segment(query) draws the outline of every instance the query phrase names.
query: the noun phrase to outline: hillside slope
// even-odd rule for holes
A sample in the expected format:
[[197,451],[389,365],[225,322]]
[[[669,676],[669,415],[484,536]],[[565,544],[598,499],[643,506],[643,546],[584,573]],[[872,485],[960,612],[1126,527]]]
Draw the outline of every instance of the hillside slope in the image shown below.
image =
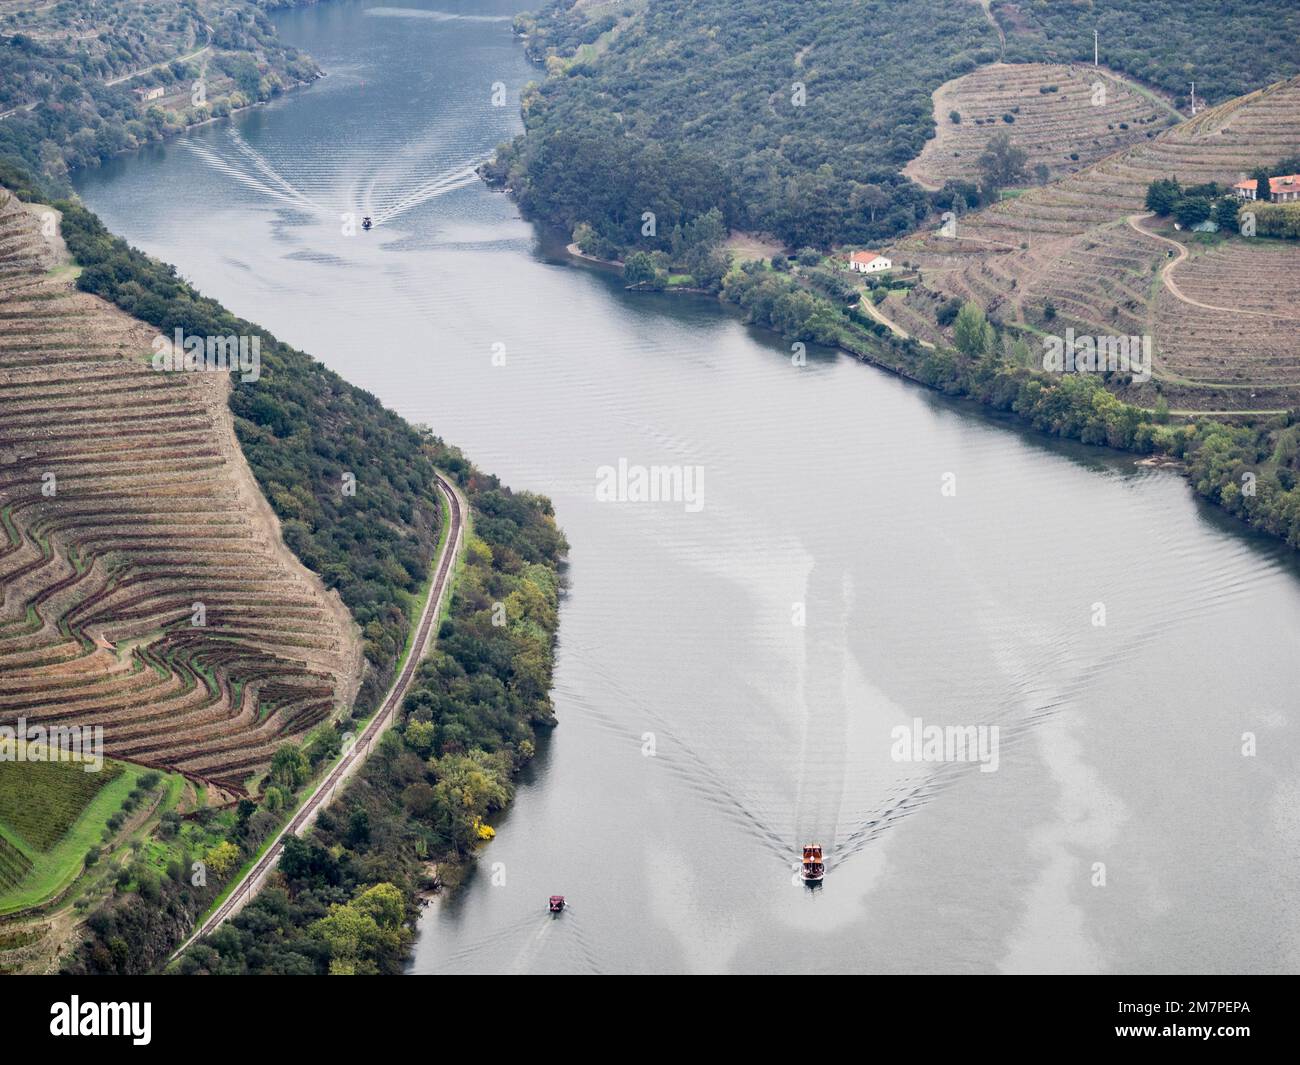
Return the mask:
[[321,74],[314,61],[281,43],[261,4],[248,0],[103,0],[71,3],[40,0],[5,0],[0,9],[0,159],[57,179],[76,167],[95,166],[112,155],[176,133],[183,128],[274,97]]
[[1115,75],[1086,66],[1036,63],[1016,64],[993,63],[952,81],[934,91],[935,136],[901,172],[928,188],[938,188],[948,181],[979,182],[977,161],[993,134],[1005,130],[1014,145],[1028,153],[1027,166],[1031,174],[1041,165],[1050,179],[1075,172],[1125,146],[1148,138],[1179,118],[1168,104],[1157,101]]
[[[904,329],[930,336],[940,302],[952,298],[973,301],[1000,322],[1045,329],[1054,310],[1052,333],[1069,326],[1092,335],[1153,335],[1158,389],[1176,409],[1237,411],[1283,409],[1300,403],[1300,332],[1297,328],[1297,251],[1293,245],[1232,237],[1202,261],[1199,248],[1184,265],[1179,242],[1153,234],[1141,222],[1148,183],[1173,176],[1186,183],[1231,183],[1261,163],[1292,155],[1300,141],[1300,77],[1211,108],[1153,139],[1113,154],[1075,175],[961,218],[954,238],[933,231],[897,242],[893,254],[922,268],[925,280],[903,303],[890,304]],[[1241,279],[1267,270],[1272,298],[1254,303],[1238,298]],[[1149,406],[1154,402],[1157,385],[1148,385],[1128,397]],[[1175,279],[1187,276],[1186,290]]]
[[269,762],[278,745],[305,732],[353,699],[360,676],[360,640],[343,603],[289,553],[236,441],[228,402],[229,376],[215,373],[156,373],[147,364],[155,331],[98,298],[75,290],[42,229],[43,219],[0,190],[0,509],[6,534],[0,552],[0,720],[104,726],[107,753],[141,763],[174,767],[236,787]]
[[[1003,0],[986,7],[971,0],[809,0],[777,6],[763,0],[656,0],[652,3],[554,0],[540,12],[515,20],[531,58],[545,65],[549,77],[523,100],[524,135],[502,149],[488,174],[511,187],[530,214],[569,232],[581,224],[595,232],[582,247],[601,258],[624,259],[630,250],[672,251],[675,232],[715,206],[729,227],[773,234],[789,247],[881,242],[911,230],[931,212],[931,198],[899,171],[923,152],[942,152],[950,107],[941,112],[937,148],[932,93],[959,78],[1019,80],[1028,64],[1093,63],[1093,28],[1101,31],[1100,64],[1161,92],[1186,114],[1191,80],[1196,80],[1198,103],[1213,102],[1300,72],[1300,13],[1263,0],[1241,0],[1227,9],[1212,0],[1092,0],[1068,4]],[[1079,92],[1045,94],[1031,105],[1009,85],[1003,94],[994,84],[988,98],[1008,101],[1005,110],[979,112],[985,124],[958,136],[1017,127],[1024,116],[1026,148],[1042,135],[1038,161],[1059,173],[1127,142],[1140,118],[1144,140],[1156,105],[1116,80],[1113,118],[1078,109]],[[1053,119],[1064,113],[1078,119],[1078,129]],[[987,68],[1001,58],[1015,66]]]

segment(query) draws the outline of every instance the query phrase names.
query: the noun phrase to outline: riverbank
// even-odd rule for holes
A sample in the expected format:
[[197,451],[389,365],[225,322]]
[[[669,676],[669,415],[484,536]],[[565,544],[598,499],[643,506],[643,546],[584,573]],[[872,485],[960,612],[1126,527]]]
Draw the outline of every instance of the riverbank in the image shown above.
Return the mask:
[[[418,667],[416,681],[402,702],[394,728],[357,772],[355,782],[320,813],[312,837],[286,836],[280,864],[261,894],[234,917],[220,937],[203,939],[183,953],[174,968],[178,973],[281,972],[302,937],[318,937],[328,945],[328,973],[393,973],[403,971],[413,939],[408,928],[436,890],[455,890],[495,833],[487,821],[507,807],[513,795],[513,779],[535,756],[537,731],[556,724],[549,696],[558,623],[559,563],[567,548],[548,501],[525,493],[515,494],[468,464],[459,453],[431,437],[427,440],[454,477],[479,521],[470,533],[449,614],[441,621],[436,648]],[[403,911],[389,910],[384,940],[362,945],[343,933],[343,914],[377,917],[369,901],[383,894],[403,902]],[[481,689],[490,682],[519,707],[507,724],[490,714]],[[323,917],[311,900],[332,891],[342,878],[347,901]],[[510,555],[527,559],[527,572],[511,574],[501,566]],[[276,946],[266,946],[266,928],[276,929]],[[467,732],[477,741],[462,754],[460,746]],[[363,867],[382,871],[378,877],[362,877]],[[484,669],[485,656],[496,664]]]
[[[972,399],[996,411],[1011,414],[1035,431],[1154,458],[1184,474],[1195,492],[1249,526],[1300,548],[1300,488],[1295,480],[1273,457],[1297,436],[1289,413],[1243,425],[1205,416],[1182,420],[1128,404],[1107,390],[1103,375],[1053,374],[1007,364],[993,350],[975,356],[896,335],[892,325],[872,314],[859,321],[789,273],[778,273],[757,259],[727,273],[717,299],[744,311],[748,323],[779,334],[789,341],[815,342],[835,347],[861,361],[947,395]],[[576,264],[611,269],[614,263],[580,253],[571,256]],[[807,300],[801,312],[780,314],[781,302],[802,294]],[[702,291],[668,286],[655,291]]]
[[[69,13],[53,4],[9,16],[23,31],[0,59],[0,80],[8,83],[0,99],[0,160],[41,176],[44,194],[65,193],[67,175],[276,99],[324,76],[313,59],[282,43],[261,5],[244,0],[199,0],[178,10],[175,18],[151,20],[127,38],[116,32],[115,23],[122,13],[120,0],[110,0],[93,11]],[[33,97],[31,86],[44,90]]]
[[[370,236],[342,237],[331,215],[293,210],[198,153],[168,149],[115,162],[79,188],[110,228],[179,267],[192,284],[317,356],[414,423],[430,423],[508,481],[547,492],[573,543],[553,691],[560,728],[539,741],[462,887],[422,910],[413,973],[857,971],[871,957],[891,971],[1072,968],[1107,971],[1283,969],[1276,940],[1250,931],[1285,924],[1286,855],[1276,849],[1277,788],[1295,762],[1284,721],[1269,717],[1270,774],[1214,740],[1260,727],[1260,707],[1287,716],[1287,647],[1300,615],[1294,566],[1283,553],[1190,498],[1182,481],[1105,450],[1064,443],[874,371],[811,343],[799,368],[790,345],[703,300],[626,293],[618,276],[560,267],[507,199],[474,184],[426,201]],[[239,125],[242,138],[285,182],[329,210],[374,186],[373,206],[403,202],[516,132],[515,94],[535,77],[502,24],[368,15],[364,4],[339,4],[285,17],[280,33],[341,76]],[[273,959],[241,931],[257,967],[316,972],[344,920],[387,910],[349,891],[362,870],[387,884],[407,868],[383,847],[347,841],[389,832],[388,798],[351,805],[279,888],[306,920],[265,924]],[[1007,741],[998,773],[944,772],[889,759],[888,729],[919,714],[945,723],[1000,723]],[[705,467],[705,508],[594,500],[596,469],[621,459]],[[814,895],[790,884],[789,863],[806,838],[830,847],[828,886]],[[1208,662],[1278,660],[1246,703],[1233,695],[1234,674]],[[1123,899],[1087,887],[1089,852],[1129,870]],[[400,802],[413,749],[397,734],[387,761]],[[486,69],[506,84],[505,108],[472,91]],[[702,838],[727,877],[690,876]],[[546,897],[561,892],[572,906],[560,920],[546,914]],[[1091,627],[1089,606],[1104,599],[1110,628]],[[232,952],[212,962],[241,972],[248,954]],[[402,829],[393,849],[413,852],[420,836]],[[958,494],[940,494],[943,472],[956,473]],[[806,627],[792,626],[791,603],[806,604]],[[344,915],[315,932],[333,905]],[[320,888],[303,877],[319,860]]]
[[[435,672],[413,652],[405,671],[414,693],[402,703],[403,734],[413,713],[410,747],[431,760],[425,800],[415,806],[392,795],[390,818],[405,826],[396,838],[418,835],[449,877],[491,833],[483,819],[506,803],[513,774],[533,756],[532,729],[554,723],[549,697],[560,558],[567,548],[547,501],[527,494],[514,495],[437,438],[414,429],[313,361],[175,280],[175,272],[112,237],[82,205],[58,203],[65,242],[79,265],[77,285],[160,327],[165,319],[192,335],[258,335],[265,375],[256,383],[234,382],[227,401],[240,448],[281,523],[285,540],[301,561],[330,581],[366,632],[366,666],[359,696],[341,716],[282,746],[268,775],[256,777],[255,795],[151,842],[148,870],[133,871],[131,884],[111,898],[70,968],[90,972],[148,971],[184,933],[187,919],[205,906],[242,854],[254,856],[313,772],[337,755],[349,730],[365,727],[376,695],[403,664],[397,657],[415,623],[403,605],[427,584],[413,578],[443,539],[419,495],[422,477],[442,465],[471,500],[494,509],[488,528],[470,542],[468,572],[472,586],[512,605],[512,624],[501,627],[479,616],[478,600],[457,601],[436,622],[440,638],[454,642],[461,626],[478,634],[459,652],[469,657],[451,673],[481,673],[473,663],[488,643],[505,640],[491,652],[514,707],[509,726],[457,689],[438,693],[439,715],[426,712],[458,651],[438,652],[445,665]],[[341,459],[363,486],[356,504],[340,506],[333,463],[323,461],[327,433],[329,457]],[[343,532],[355,522],[358,509],[380,528],[404,531],[399,548],[376,534],[365,548]],[[486,791],[470,805],[435,786],[461,772]],[[212,869],[211,884],[185,885],[182,872],[195,845]],[[413,920],[422,881],[412,872],[398,889]],[[232,683],[236,702],[243,678],[201,671],[217,693]],[[526,575],[496,570],[492,560],[526,559],[532,567]],[[133,949],[121,958],[105,946],[111,936],[127,937]],[[394,609],[376,615],[369,606],[384,587]],[[314,498],[318,511],[310,531],[302,521],[303,505]],[[383,553],[388,567],[355,555],[357,548]],[[344,842],[362,853],[368,840],[349,833]],[[303,441],[319,434],[316,445],[289,444],[288,435]],[[377,886],[357,879],[358,893]],[[445,741],[433,729],[450,728]]]

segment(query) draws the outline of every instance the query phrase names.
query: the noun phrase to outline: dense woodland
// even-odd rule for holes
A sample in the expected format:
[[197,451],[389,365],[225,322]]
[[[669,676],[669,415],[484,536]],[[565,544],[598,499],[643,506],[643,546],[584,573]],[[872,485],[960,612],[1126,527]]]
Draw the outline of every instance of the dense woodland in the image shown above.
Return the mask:
[[1195,80],[1198,105],[1219,103],[1295,74],[1300,67],[1296,44],[1300,37],[1300,6],[1269,0],[993,0],[992,11],[1006,33],[1008,61],[1052,60],[1092,62],[1094,53],[1093,29],[1098,30],[1101,63],[1170,94],[1181,109],[1190,106],[1190,83]]
[[[178,132],[188,124],[229,114],[235,108],[270,99],[295,84],[315,78],[320,72],[312,59],[281,43],[260,5],[243,0],[140,4],[117,0],[99,0],[93,5],[67,0],[44,9],[30,26],[12,14],[0,24],[0,113],[13,111],[0,120],[0,159],[19,163],[30,171],[60,178],[70,169],[96,165],[115,154]],[[187,106],[177,110],[140,102],[132,92],[137,88],[158,86],[182,94]],[[191,85],[203,71],[211,90],[203,107],[190,106]],[[212,48],[204,57],[147,69],[207,44]],[[140,71],[140,75],[111,86],[105,82]]]
[[485,821],[511,799],[513,774],[536,754],[535,729],[555,723],[549,696],[553,641],[558,622],[559,562],[567,547],[547,500],[525,493],[512,493],[437,441],[429,441],[441,467],[454,471],[470,502],[474,527],[447,619],[442,624],[436,649],[423,665],[402,709],[400,727],[387,733],[347,791],[321,815],[309,840],[290,840],[273,882],[235,919],[189,950],[176,966],[181,973],[397,973],[405,962],[420,889],[431,887],[433,862],[443,878],[458,878],[477,847],[493,834]]
[[[717,205],[728,227],[772,231],[793,246],[890,237],[911,229],[931,206],[921,189],[898,175],[899,167],[918,153],[933,129],[930,94],[938,85],[997,57],[997,36],[976,5],[933,0],[819,0],[778,6],[763,0],[660,0],[625,21],[598,54],[582,46],[613,18],[591,23],[567,1],[549,8],[535,20],[520,18],[532,57],[562,56],[549,66],[558,73],[524,101],[526,136],[502,152],[494,172],[510,181],[527,210],[568,230],[584,221],[616,246],[665,249],[673,229]],[[654,212],[656,235],[644,238],[642,215]]]
[[[791,247],[883,241],[914,228],[938,203],[898,172],[934,134],[931,94],[941,83],[1000,57],[999,35],[976,4],[929,0],[819,0],[779,6],[760,0],[658,0],[650,5],[595,7],[557,0],[539,14],[516,19],[531,58],[546,65],[549,77],[524,100],[525,135],[502,148],[488,174],[512,185],[526,211],[567,231],[585,223],[594,233],[588,244],[604,257],[623,258],[622,251],[667,251],[673,231],[716,206],[728,227],[773,233]],[[1300,52],[1282,45],[1300,38],[1300,11],[1261,1],[1083,0],[1072,4],[1022,0],[996,6],[1010,60],[1091,61],[1093,25],[1101,26],[1104,62],[1172,94],[1184,93],[1195,77],[1199,102],[1217,102],[1300,70]],[[645,212],[655,215],[654,233],[644,231]]]

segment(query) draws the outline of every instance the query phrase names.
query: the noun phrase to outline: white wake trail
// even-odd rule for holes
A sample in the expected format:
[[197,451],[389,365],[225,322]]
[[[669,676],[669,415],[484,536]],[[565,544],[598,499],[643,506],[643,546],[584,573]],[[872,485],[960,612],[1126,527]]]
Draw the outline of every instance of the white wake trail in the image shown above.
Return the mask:
[[184,142],[185,147],[199,156],[209,165],[220,172],[229,175],[242,184],[268,198],[276,200],[296,209],[317,212],[322,211],[318,206],[300,197],[287,194],[279,189],[260,180],[245,169],[235,166],[207,146]]
[[303,205],[317,211],[324,211],[321,207],[279,174],[270,164],[263,155],[246,142],[237,131],[230,131],[230,137],[235,146],[260,173],[287,194],[300,200]]
[[430,183],[410,193],[393,206],[385,209],[375,216],[375,224],[393,219],[434,198],[475,183],[478,179],[476,171],[471,167],[457,174],[435,183]]

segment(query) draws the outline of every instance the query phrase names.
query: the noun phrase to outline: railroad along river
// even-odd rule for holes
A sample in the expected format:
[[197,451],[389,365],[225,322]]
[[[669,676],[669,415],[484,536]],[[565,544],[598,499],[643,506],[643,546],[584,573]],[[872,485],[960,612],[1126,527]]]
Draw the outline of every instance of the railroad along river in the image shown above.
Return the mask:
[[[509,24],[523,1],[329,1],[276,15],[284,39],[316,56],[329,77],[266,106],[79,176],[78,191],[107,224],[246,317],[310,352],[414,422],[426,423],[515,488],[549,494],[571,544],[554,694],[558,720],[466,886],[426,909],[410,970],[417,973],[690,971],[1088,972],[1295,970],[1300,967],[1300,654],[1300,571],[1289,553],[1200,505],[1178,473],[1027,433],[835,352],[812,350],[801,367],[778,337],[753,331],[708,298],[625,293],[616,277],[567,262],[471,169],[519,127],[519,90],[538,76]],[[677,501],[635,501],[638,471],[677,467]],[[792,874],[800,843],[826,846],[827,880],[809,891]],[[933,744],[931,726],[975,729],[966,750]],[[566,894],[571,909],[554,921],[544,911],[550,894]],[[343,234],[346,213],[374,218],[372,231]]]

